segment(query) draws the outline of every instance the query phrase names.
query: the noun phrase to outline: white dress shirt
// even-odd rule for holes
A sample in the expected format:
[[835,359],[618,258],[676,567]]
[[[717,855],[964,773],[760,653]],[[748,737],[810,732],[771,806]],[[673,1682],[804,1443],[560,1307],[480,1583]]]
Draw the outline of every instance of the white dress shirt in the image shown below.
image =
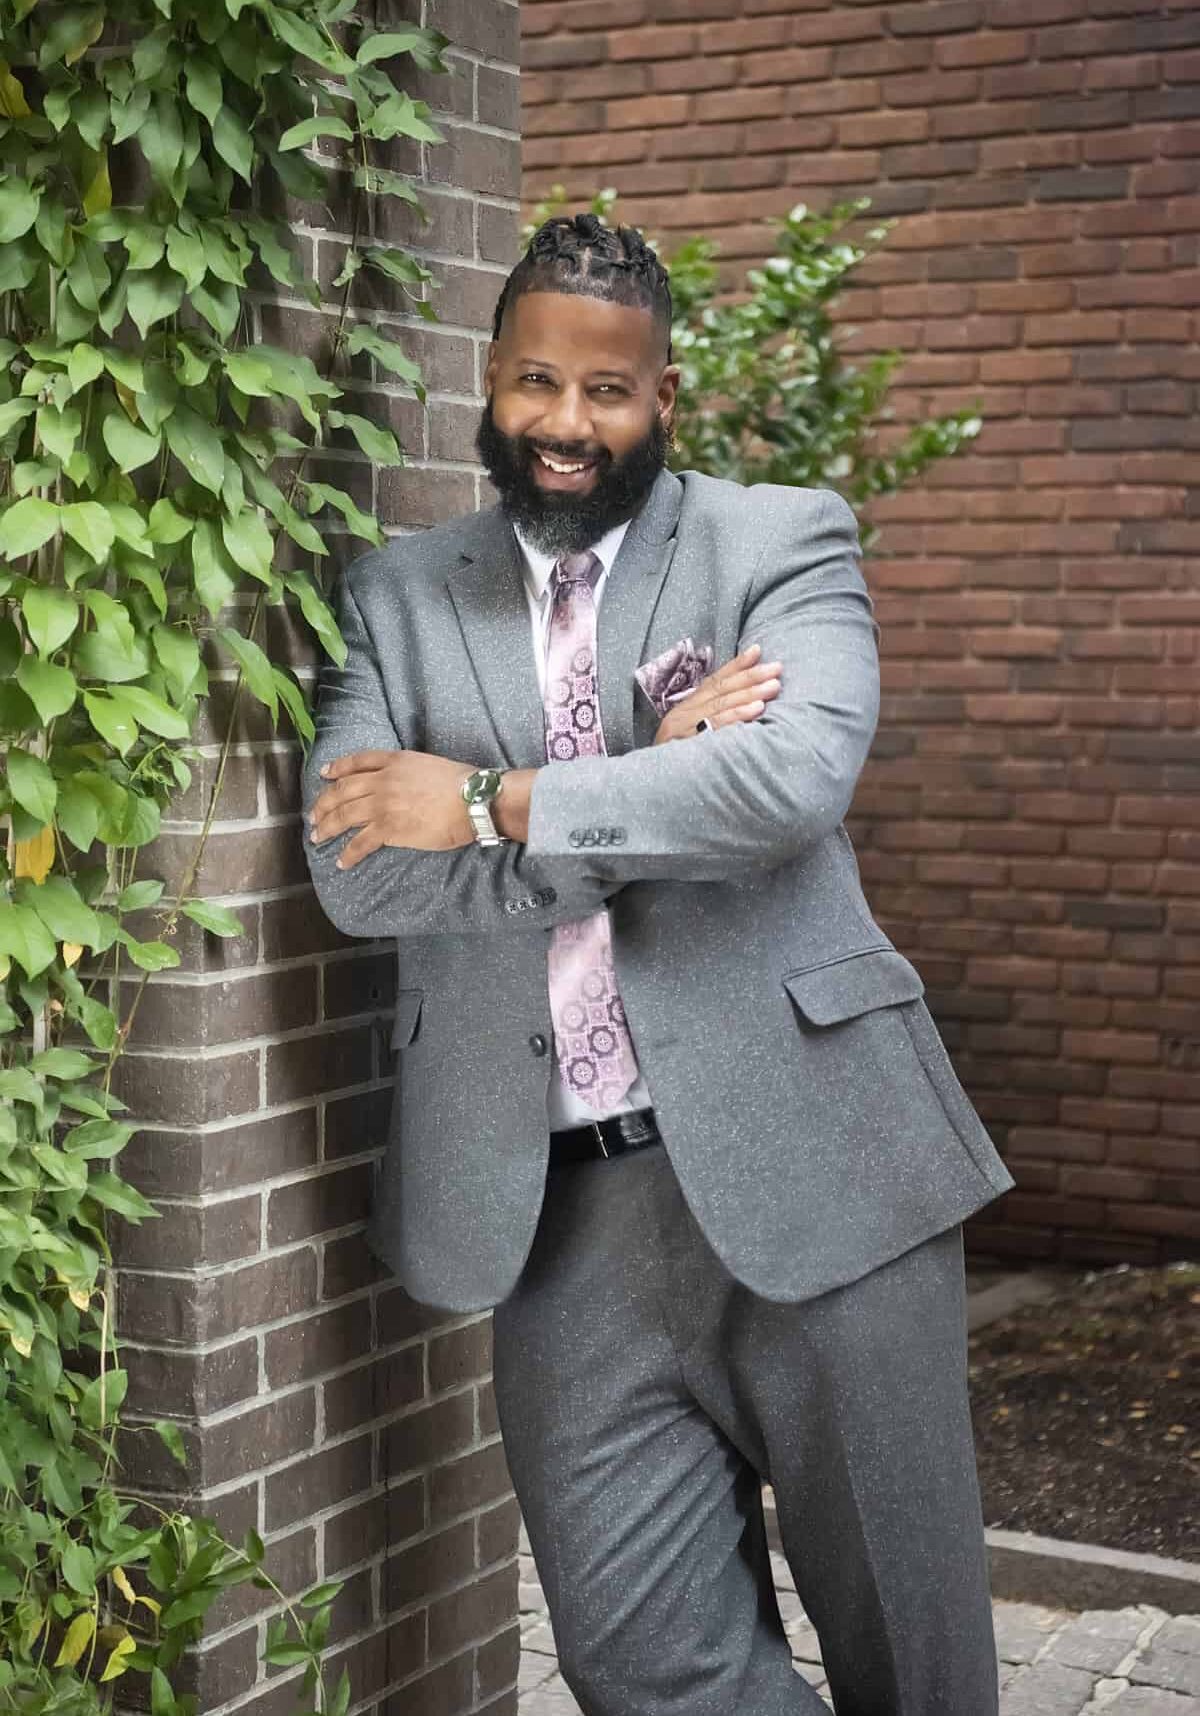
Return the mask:
[[[544,699],[551,607],[549,588],[551,574],[558,558],[533,546],[513,527],[524,559],[525,587],[530,614],[532,638],[539,688]],[[551,1131],[572,1127],[597,1119],[600,1115],[568,1090],[560,1075],[555,1055],[548,1092],[548,1114]],[[601,561],[602,571],[594,588],[593,597],[597,612],[610,571],[629,526],[627,521],[605,534],[591,549]],[[641,1073],[621,1102],[603,1111],[605,1115],[651,1107],[651,1097]]]

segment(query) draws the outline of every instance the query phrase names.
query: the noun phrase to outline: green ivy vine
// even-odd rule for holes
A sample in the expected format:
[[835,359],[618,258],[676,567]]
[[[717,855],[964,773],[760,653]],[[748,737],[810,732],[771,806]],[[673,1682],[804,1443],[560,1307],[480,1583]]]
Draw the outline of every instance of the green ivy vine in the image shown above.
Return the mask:
[[[372,241],[371,198],[396,197],[419,207],[412,180],[375,160],[375,144],[440,141],[427,109],[396,85],[397,69],[443,70],[444,38],[419,27],[376,32],[347,0],[0,0],[0,755],[0,1491],[0,1709],[88,1716],[109,1710],[123,1677],[141,1677],[153,1716],[194,1710],[172,1673],[219,1594],[250,1579],[283,1605],[268,1627],[266,1661],[304,1667],[299,1696],[311,1711],[344,1716],[351,1686],[327,1687],[320,1666],[337,1584],[322,1585],[290,1604],[272,1579],[257,1535],[234,1547],[208,1521],[156,1508],[122,1491],[117,1450],[127,1380],[113,1326],[108,1218],[146,1219],[156,1212],[116,1168],[133,1129],[112,1079],[149,975],[180,963],[172,938],[182,916],[221,936],[240,932],[232,913],[193,894],[231,743],[226,737],[203,829],[174,889],[137,869],[171,799],[189,785],[192,736],[213,663],[237,670],[234,702],[248,694],[306,738],[313,729],[300,686],[257,637],[266,605],[294,603],[332,657],[344,649],[314,568],[326,556],[325,525],[377,544],[382,532],[342,489],[306,478],[306,456],[335,437],[384,465],[402,462],[392,434],[344,407],[347,362],[363,353],[379,377],[420,390],[419,372],[399,345],[347,313],[357,270],[375,270],[429,317],[429,273],[409,252]],[[276,290],[321,305],[286,223],[287,207],[326,195],[334,169],[354,186],[354,227],[329,320],[329,369],[251,338],[247,293]],[[154,1427],[182,1461],[180,1429],[166,1420]],[[118,979],[141,975],[122,1015]]]

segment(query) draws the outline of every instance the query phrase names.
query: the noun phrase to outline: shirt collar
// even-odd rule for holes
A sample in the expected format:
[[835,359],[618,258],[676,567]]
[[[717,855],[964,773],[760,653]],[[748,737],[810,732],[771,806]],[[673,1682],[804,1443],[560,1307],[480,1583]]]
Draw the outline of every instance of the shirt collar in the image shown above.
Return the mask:
[[[513,530],[523,555],[525,581],[534,599],[540,604],[543,599],[554,567],[559,557],[542,551],[529,543],[514,523]],[[601,561],[604,574],[609,573],[632,520],[627,520],[610,530],[590,548]]]

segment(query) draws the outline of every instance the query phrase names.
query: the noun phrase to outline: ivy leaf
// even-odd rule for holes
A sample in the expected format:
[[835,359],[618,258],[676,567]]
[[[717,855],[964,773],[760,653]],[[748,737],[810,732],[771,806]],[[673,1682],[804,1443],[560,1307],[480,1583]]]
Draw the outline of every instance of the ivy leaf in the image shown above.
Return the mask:
[[118,894],[117,903],[118,908],[122,913],[148,909],[156,904],[163,894],[165,885],[161,880],[145,879],[130,884]]
[[23,86],[13,73],[7,61],[0,60],[0,115],[7,118],[27,118],[32,115],[24,93]]
[[346,427],[353,436],[361,450],[377,464],[394,466],[403,464],[404,457],[393,434],[388,430],[379,427],[363,417],[332,409],[327,412],[327,420],[331,427]]
[[73,658],[77,675],[106,684],[119,683],[143,678],[150,669],[149,652],[141,638],[124,639],[113,634],[97,630],[84,634],[77,644]]
[[58,941],[78,944],[101,952],[106,932],[98,915],[82,898],[75,883],[66,876],[50,876],[37,886],[26,883],[18,890],[20,902],[34,911],[51,935]]
[[278,697],[271,663],[261,647],[232,628],[223,626],[217,634],[238,663],[242,671],[246,685],[253,695],[269,709],[274,720],[278,715]]
[[140,270],[127,278],[127,306],[129,315],[144,340],[151,327],[176,312],[182,303],[184,280],[165,264],[159,264],[147,270]]
[[107,1054],[115,1047],[118,1039],[118,1023],[111,1010],[87,996],[83,996],[74,1006],[74,1010],[85,1032],[94,1046]]
[[120,708],[128,710],[137,722],[159,736],[168,739],[183,739],[189,737],[190,725],[186,717],[162,699],[144,688],[132,685],[121,685],[110,692],[111,699]]
[[152,434],[132,423],[121,409],[117,408],[109,412],[102,425],[102,434],[105,446],[120,471],[126,474],[141,467],[157,456],[160,450],[161,437],[159,433]]
[[166,421],[165,432],[171,451],[195,481],[215,494],[219,494],[223,485],[225,469],[225,455],[221,436],[212,423],[188,406],[180,405]]
[[27,181],[15,175],[5,179],[0,185],[0,244],[8,244],[23,236],[33,226],[37,216],[40,198]]
[[316,511],[323,505],[332,506],[340,513],[353,533],[376,546],[382,546],[386,539],[376,519],[361,510],[346,492],[324,483],[309,483],[305,485],[310,511]]
[[200,313],[221,340],[229,340],[236,329],[241,312],[241,302],[237,286],[220,280],[207,279],[191,290],[191,307]]
[[248,506],[234,518],[223,517],[221,527],[223,540],[231,558],[240,569],[264,583],[270,582],[275,546],[271,531],[259,513]]
[[273,668],[274,683],[278,694],[298,735],[305,741],[310,741],[315,736],[315,726],[302,692],[290,675],[278,668]]
[[431,272],[401,249],[383,247],[370,247],[364,251],[364,260],[387,277],[405,286],[418,286],[432,280]]
[[57,797],[57,788],[54,776],[44,760],[18,747],[11,747],[7,759],[7,772],[9,788],[15,801],[39,823],[48,824],[53,816]]
[[79,342],[69,355],[67,372],[72,394],[94,381],[104,372],[104,359],[100,352],[94,347],[84,342]]
[[19,664],[16,673],[16,680],[37,711],[44,724],[69,711],[75,701],[77,687],[74,675],[66,668],[26,655]]
[[99,38],[104,28],[105,8],[102,4],[89,7],[72,7],[57,15],[47,27],[39,55],[38,64],[44,70],[57,61],[62,60],[68,65],[74,64]]
[[133,1135],[135,1129],[131,1126],[105,1119],[96,1119],[84,1122],[72,1129],[63,1140],[63,1149],[86,1160],[110,1158],[119,1153]]
[[72,103],[71,117],[76,129],[93,152],[100,152],[110,119],[110,101],[105,89],[98,84],[85,85]]
[[181,957],[177,949],[161,941],[139,942],[125,930],[119,929],[116,937],[128,953],[134,964],[141,969],[152,972],[177,967],[181,962]]
[[183,153],[183,132],[176,95],[156,89],[150,108],[136,135],[138,144],[156,180],[169,190]]
[[363,128],[364,135],[384,141],[400,136],[435,144],[444,141],[443,134],[429,122],[429,108],[425,102],[415,102],[406,94],[397,92],[381,102]]
[[194,635],[188,628],[157,624],[152,630],[152,645],[159,662],[178,695],[182,698],[190,690],[200,670],[199,648]]
[[63,506],[61,515],[64,531],[83,548],[96,564],[102,564],[107,558],[115,536],[114,524],[106,507],[96,502],[82,502]]
[[237,582],[232,564],[229,560],[221,537],[212,521],[207,519],[197,519],[193,530],[191,546],[194,584],[197,594],[209,615],[215,619],[235,591]]
[[21,607],[28,633],[40,655],[49,656],[62,646],[75,630],[79,616],[78,604],[74,598],[63,591],[52,587],[32,586],[22,596]]
[[97,1173],[90,1176],[87,1184],[88,1195],[105,1207],[112,1209],[126,1218],[138,1222],[149,1217],[156,1217],[159,1212],[133,1187],[115,1175],[106,1173]]
[[285,151],[303,147],[322,136],[334,136],[347,141],[354,141],[354,132],[346,122],[335,115],[325,114],[302,121],[288,128],[279,139],[278,148]]
[[307,574],[299,570],[286,574],[285,585],[298,598],[303,615],[330,657],[339,667],[346,660],[347,649],[332,611]]
[[92,726],[121,756],[125,755],[137,740],[138,730],[136,723],[126,708],[116,704],[111,695],[100,692],[84,692],[84,702]]
[[148,271],[158,264],[164,254],[165,240],[163,229],[154,225],[144,225],[124,233],[123,244],[127,253],[129,270],[136,272]]
[[397,198],[409,204],[418,214],[425,224],[428,220],[421,206],[418,190],[411,179],[400,173],[369,164],[365,165],[360,164],[354,169],[353,183],[370,194]]
[[208,266],[203,245],[198,235],[184,230],[178,226],[172,226],[166,232],[166,253],[168,262],[173,269],[183,277],[187,290],[191,292],[204,281],[208,270]]
[[90,1643],[96,1629],[96,1614],[89,1608],[74,1617],[66,1632],[54,1663],[55,1667],[75,1667]]
[[75,449],[82,427],[82,419],[79,411],[73,408],[61,410],[51,404],[44,404],[37,414],[37,433],[45,450],[64,462],[70,458]]
[[132,394],[144,393],[146,385],[143,367],[140,358],[117,347],[107,346],[103,351],[105,367],[117,383],[123,386]]
[[96,839],[99,823],[99,806],[94,796],[74,780],[70,779],[60,783],[58,791],[57,821],[60,829],[78,850],[87,851]]
[[223,104],[211,128],[214,148],[224,161],[248,184],[253,180],[254,148],[251,136],[238,116],[229,106]]
[[421,69],[437,73],[446,69],[441,57],[443,50],[449,45],[447,37],[436,31],[414,27],[403,31],[374,34],[368,37],[360,48],[356,58],[360,67],[402,54],[409,54]]
[[102,150],[99,154],[96,168],[85,188],[81,204],[83,211],[89,218],[110,208],[112,201],[112,190],[109,172],[107,150]]
[[183,902],[182,909],[183,914],[211,933],[224,938],[236,937],[243,934],[245,926],[233,911],[212,901],[194,899]]
[[221,73],[213,60],[193,53],[185,63],[185,81],[188,101],[212,126],[222,106],[223,86]]
[[75,252],[67,270],[67,278],[76,302],[85,310],[98,315],[101,299],[111,284],[112,276],[101,247],[85,239],[81,239],[76,243]]
[[297,53],[332,71],[341,73],[351,68],[354,62],[306,20],[265,0],[259,8],[267,17],[277,37]]
[[15,426],[29,416],[35,410],[35,401],[25,398],[20,398],[3,402],[0,406],[0,438],[8,435]]
[[128,96],[123,103],[114,103],[112,108],[113,122],[113,144],[119,144],[138,132],[149,108],[152,92],[148,82],[138,81],[133,84]]

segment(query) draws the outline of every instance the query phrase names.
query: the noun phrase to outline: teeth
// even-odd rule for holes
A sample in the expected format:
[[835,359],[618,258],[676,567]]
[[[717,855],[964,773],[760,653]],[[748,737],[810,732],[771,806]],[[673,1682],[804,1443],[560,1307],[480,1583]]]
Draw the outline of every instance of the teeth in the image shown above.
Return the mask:
[[557,474],[576,474],[588,468],[588,462],[570,464],[557,461],[543,453],[539,453],[539,457],[545,465]]

